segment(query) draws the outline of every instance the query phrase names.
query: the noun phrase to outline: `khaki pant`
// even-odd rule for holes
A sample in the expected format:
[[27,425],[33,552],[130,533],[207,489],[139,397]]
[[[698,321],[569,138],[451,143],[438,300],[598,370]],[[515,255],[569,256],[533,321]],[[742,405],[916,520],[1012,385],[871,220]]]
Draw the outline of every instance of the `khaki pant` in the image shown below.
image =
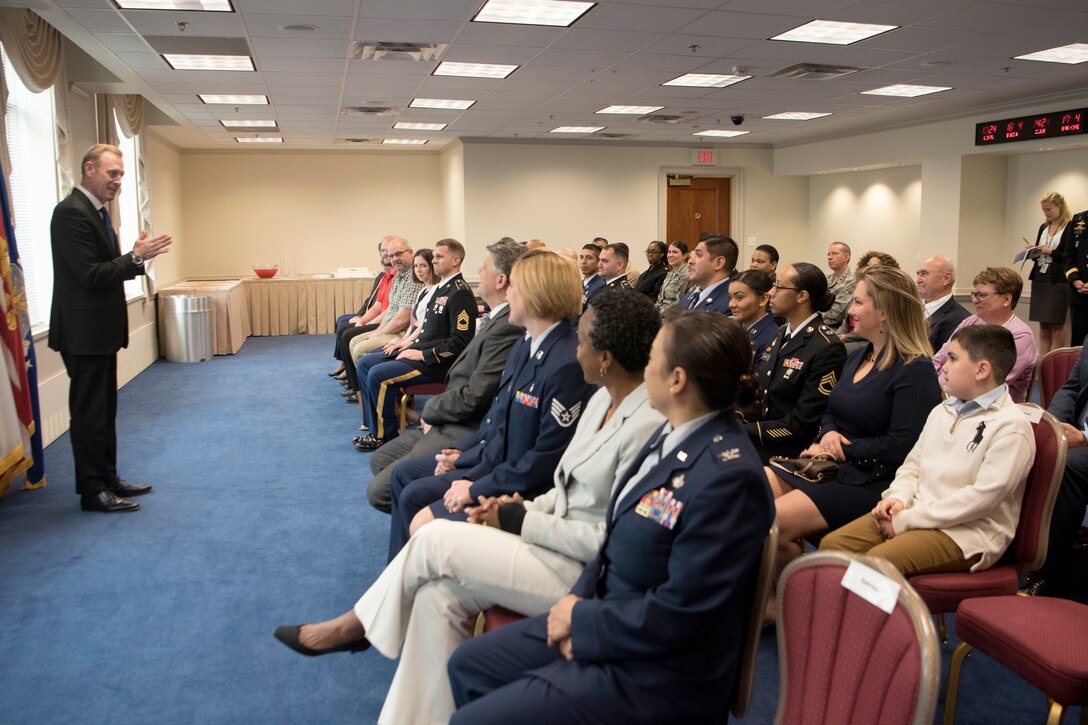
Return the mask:
[[353,364],[357,364],[359,359],[365,355],[380,349],[388,342],[395,339],[396,335],[388,334],[369,337],[358,336],[352,339],[349,344],[349,350],[351,359]]
[[980,558],[979,554],[965,560],[961,549],[949,536],[938,530],[908,530],[888,540],[878,528],[875,521],[871,515],[866,514],[825,536],[820,545],[820,550],[838,550],[880,557],[888,561],[905,576],[924,573],[968,571]]

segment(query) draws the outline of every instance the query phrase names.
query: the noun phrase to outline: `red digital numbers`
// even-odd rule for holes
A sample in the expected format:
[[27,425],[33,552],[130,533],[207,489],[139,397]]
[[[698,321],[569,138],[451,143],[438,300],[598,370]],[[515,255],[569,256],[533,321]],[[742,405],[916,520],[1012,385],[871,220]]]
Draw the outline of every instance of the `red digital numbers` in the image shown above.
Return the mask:
[[1068,113],[1062,115],[1062,119],[1060,129],[1061,133],[1072,133],[1082,131],[1082,113]]
[[1054,112],[981,123],[976,124],[976,145],[985,145],[1088,133],[1088,129],[1084,124],[1084,117],[1088,109],[1076,109],[1067,111]]

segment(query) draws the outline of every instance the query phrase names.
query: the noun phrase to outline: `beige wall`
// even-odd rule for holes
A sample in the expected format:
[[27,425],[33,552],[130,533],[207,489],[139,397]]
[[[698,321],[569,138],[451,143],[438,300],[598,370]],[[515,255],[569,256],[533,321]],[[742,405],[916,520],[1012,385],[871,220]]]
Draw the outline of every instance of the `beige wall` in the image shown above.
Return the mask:
[[[650,239],[663,239],[666,231],[665,174],[672,173],[734,177],[732,234],[742,244],[741,257],[746,258],[745,240],[750,237],[788,249],[806,237],[808,179],[801,177],[774,177],[770,149],[721,149],[718,167],[692,167],[690,147],[636,147],[544,144],[499,144],[466,142],[464,149],[466,237],[471,251],[478,253],[484,244],[507,235],[517,239],[542,238],[549,246],[578,248],[596,236],[629,243],[638,253]],[[634,265],[642,267],[646,262],[638,256]]]
[[[443,221],[443,236],[463,241],[465,237],[465,190],[464,167],[464,148],[460,142],[455,142],[440,154],[440,163]],[[471,273],[471,267],[466,264],[465,273]]]
[[913,272],[917,259],[921,209],[921,175],[919,167],[904,167],[872,171],[812,176],[809,181],[809,258],[803,259],[824,267],[827,243],[840,240],[850,246],[854,255],[853,266],[865,251],[884,251],[895,257],[903,267]]
[[168,253],[161,255],[155,260],[153,268],[157,286],[166,286],[184,277],[185,261],[191,254],[188,248],[184,225],[185,219],[182,189],[181,155],[178,149],[155,134],[154,129],[144,133],[142,150],[147,167],[154,170],[148,178],[149,193],[152,203],[152,234],[170,234],[174,241]]
[[181,184],[186,248],[181,272],[187,276],[252,275],[251,266],[263,263],[293,263],[298,273],[324,272],[347,266],[378,268],[377,241],[391,232],[406,237],[416,247],[430,246],[445,235],[439,155],[340,153],[303,153],[284,150],[275,152],[182,152],[181,157]]
[[1006,225],[1012,243],[1022,242],[1021,237],[1034,241],[1034,236],[1043,220],[1039,205],[1040,198],[1046,193],[1053,191],[1063,195],[1073,214],[1088,208],[1088,148],[1067,151],[1027,154],[1011,156],[1008,160],[1007,210]]

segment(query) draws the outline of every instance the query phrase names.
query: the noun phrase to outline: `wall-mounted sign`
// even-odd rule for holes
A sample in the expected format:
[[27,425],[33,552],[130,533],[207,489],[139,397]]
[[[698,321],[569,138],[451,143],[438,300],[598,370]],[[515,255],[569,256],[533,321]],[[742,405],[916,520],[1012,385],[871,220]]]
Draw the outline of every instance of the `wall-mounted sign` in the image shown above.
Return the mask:
[[1086,133],[1085,121],[1088,120],[1088,109],[1071,110],[1039,114],[976,124],[975,145],[980,146],[1074,135]]
[[692,149],[692,165],[717,165],[717,149]]

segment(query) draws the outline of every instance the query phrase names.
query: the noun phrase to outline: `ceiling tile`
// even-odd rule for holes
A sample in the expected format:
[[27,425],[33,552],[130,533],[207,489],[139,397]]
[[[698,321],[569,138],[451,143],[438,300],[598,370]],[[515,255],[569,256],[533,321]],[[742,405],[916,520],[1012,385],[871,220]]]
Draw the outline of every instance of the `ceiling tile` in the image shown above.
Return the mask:
[[673,32],[706,14],[703,10],[657,6],[610,4],[600,4],[578,21],[578,28],[591,28],[615,30],[630,30],[652,32]]
[[[143,35],[171,35],[201,37],[241,37],[244,33],[240,16],[236,13],[144,10],[134,10],[121,13],[131,26]],[[182,22],[188,24],[183,34],[176,25]]]
[[[351,32],[354,20],[352,16],[328,16],[261,14],[246,15],[245,22],[246,33],[250,37],[298,38],[330,40],[337,39],[347,39],[352,37]],[[281,27],[289,25],[310,25],[318,27],[316,31],[295,31],[281,30]]]
[[806,16],[787,16],[756,13],[724,12],[719,11],[708,13],[694,22],[681,28],[679,33],[710,35],[727,38],[767,39],[810,21],[813,18]]
[[443,0],[439,3],[428,0],[365,0],[362,7],[368,17],[380,18],[422,20],[446,20],[469,21],[482,6],[481,0]]
[[250,39],[250,44],[255,54],[259,57],[277,57],[336,58],[343,59],[347,58],[349,47],[349,42],[345,40],[306,40],[294,38],[258,38]]
[[544,66],[585,68],[598,70],[606,68],[626,58],[630,54],[625,52],[605,51],[585,51],[550,49],[541,52],[536,58],[536,62]]
[[362,41],[411,42],[441,42],[448,43],[456,39],[464,23],[444,21],[420,20],[416,21],[376,19],[367,18],[359,20],[355,32],[355,38]]
[[[251,13],[286,14],[296,13],[300,8],[299,0],[231,0],[236,10],[247,15]],[[307,0],[305,7],[307,14],[326,16],[354,16],[359,0]]]

